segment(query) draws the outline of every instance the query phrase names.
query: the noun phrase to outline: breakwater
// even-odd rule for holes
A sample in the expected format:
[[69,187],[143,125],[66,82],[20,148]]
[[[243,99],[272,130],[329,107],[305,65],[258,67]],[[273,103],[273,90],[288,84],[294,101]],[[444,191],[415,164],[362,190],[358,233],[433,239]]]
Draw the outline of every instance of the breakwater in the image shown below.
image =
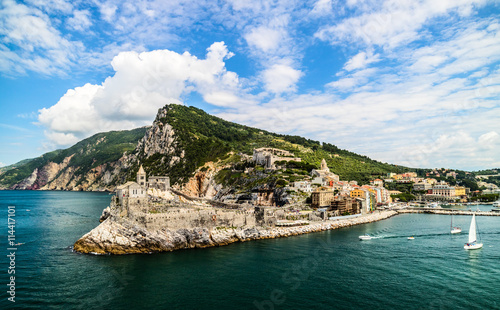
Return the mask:
[[285,237],[340,228],[383,220],[396,215],[397,211],[383,211],[355,218],[311,222],[307,225],[291,227],[241,227],[237,228],[225,227],[219,227],[212,229],[198,227],[173,230],[164,228],[151,230],[137,225],[132,221],[114,216],[108,218],[95,228],[78,240],[74,245],[74,250],[81,253],[100,254],[120,254],[166,252],[181,249],[202,248],[227,245],[236,242],[264,239]]
[[422,213],[433,214],[452,215],[450,214],[457,215],[471,215],[475,214],[477,216],[500,216],[500,212],[484,211],[461,210],[446,209],[442,209],[430,208],[420,207],[422,208],[409,208],[397,210],[398,213]]

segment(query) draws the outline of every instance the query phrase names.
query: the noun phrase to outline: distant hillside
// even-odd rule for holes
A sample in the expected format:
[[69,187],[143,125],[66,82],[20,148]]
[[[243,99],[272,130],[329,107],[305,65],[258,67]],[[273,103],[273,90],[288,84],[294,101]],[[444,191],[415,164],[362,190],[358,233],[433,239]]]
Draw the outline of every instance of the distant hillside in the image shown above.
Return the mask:
[[[82,184],[88,184],[90,179],[95,179],[95,177],[87,177],[88,174],[99,174],[99,167],[115,164],[122,157],[125,152],[130,152],[134,150],[139,139],[143,137],[148,128],[138,128],[130,131],[114,131],[103,133],[99,133],[81,141],[68,149],[52,151],[34,159],[19,162],[15,168],[9,169],[0,175],[0,186],[4,188],[37,189],[46,187],[46,189],[72,189]],[[107,184],[112,184],[114,180],[108,180]],[[30,178],[32,182],[22,182]],[[87,189],[89,186],[85,186],[81,189]]]
[[9,170],[19,167],[28,163],[33,160],[32,158],[30,159],[25,159],[18,162],[14,164],[6,166],[0,167],[0,175],[4,173]]
[[[100,133],[82,141],[67,149],[50,152],[12,168],[0,175],[0,186],[4,188],[25,189],[110,190],[116,185],[127,180],[133,180],[141,163],[149,175],[170,175],[171,183],[182,186],[190,182],[201,167],[210,162],[217,163],[213,173],[217,173],[218,183],[228,183],[233,176],[221,170],[242,165],[240,154],[252,155],[253,148],[272,147],[287,150],[302,158],[300,167],[290,166],[290,171],[297,169],[306,174],[313,168],[319,168],[321,160],[325,158],[331,171],[339,175],[342,180],[356,180],[361,183],[365,183],[374,176],[384,175],[389,172],[402,172],[410,170],[405,167],[379,162],[364,156],[340,149],[334,145],[296,136],[276,134],[263,130],[241,125],[210,115],[199,108],[170,104],[159,110],[156,118],[151,127],[131,130]],[[210,182],[215,182],[215,176],[210,176]],[[260,175],[265,179],[269,175]]]

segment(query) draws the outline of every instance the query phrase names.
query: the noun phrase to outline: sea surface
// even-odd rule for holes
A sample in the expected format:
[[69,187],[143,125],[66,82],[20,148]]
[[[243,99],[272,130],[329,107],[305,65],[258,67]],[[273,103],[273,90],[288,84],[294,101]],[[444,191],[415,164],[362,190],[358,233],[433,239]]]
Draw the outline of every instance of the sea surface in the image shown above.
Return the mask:
[[[484,248],[476,251],[463,250],[471,216],[453,216],[454,224],[461,226],[464,232],[453,236],[449,234],[451,217],[446,215],[416,214],[399,215],[383,221],[347,228],[286,238],[245,242],[218,248],[183,250],[169,253],[115,256],[97,256],[74,253],[71,247],[76,240],[99,224],[98,219],[103,209],[109,204],[111,196],[106,193],[23,191],[0,191],[0,246],[3,253],[0,262],[0,283],[2,287],[0,309],[293,309],[500,309],[500,217],[476,217]],[[9,287],[8,228],[7,224],[8,206],[15,206],[15,241],[25,243],[17,247],[15,265],[15,304],[7,300]],[[369,241],[359,241],[358,236],[366,233],[373,234],[376,238]],[[490,210],[490,206],[478,206],[484,210]],[[416,240],[408,240],[407,236],[414,236]]]

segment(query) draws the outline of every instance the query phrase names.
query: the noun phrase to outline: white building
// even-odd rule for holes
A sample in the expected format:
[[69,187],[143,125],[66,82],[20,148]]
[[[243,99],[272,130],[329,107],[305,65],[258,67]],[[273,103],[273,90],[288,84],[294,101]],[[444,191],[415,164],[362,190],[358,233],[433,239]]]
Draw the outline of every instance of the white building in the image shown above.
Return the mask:
[[117,187],[116,190],[116,195],[118,198],[120,202],[120,204],[123,204],[123,200],[129,198],[142,198],[146,197],[146,190],[141,186],[135,182],[130,181],[126,183]]
[[313,190],[311,184],[311,182],[307,181],[297,181],[295,182],[294,183],[294,188],[303,192],[312,192]]

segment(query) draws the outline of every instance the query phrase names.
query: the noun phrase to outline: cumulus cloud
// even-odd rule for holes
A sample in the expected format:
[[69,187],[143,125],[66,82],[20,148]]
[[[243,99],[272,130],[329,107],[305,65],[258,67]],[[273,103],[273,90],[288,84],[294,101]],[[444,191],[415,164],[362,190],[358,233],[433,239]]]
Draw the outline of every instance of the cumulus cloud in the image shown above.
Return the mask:
[[40,110],[38,122],[47,128],[46,135],[49,140],[58,145],[68,145],[97,132],[110,130],[127,129],[150,124],[158,109],[168,103],[181,103],[183,95],[196,90],[209,102],[215,105],[237,104],[239,83],[237,75],[226,70],[224,60],[232,56],[223,42],[217,42],[208,47],[205,59],[199,59],[187,52],[180,54],[167,50],[158,50],[140,53],[132,52],[122,52],[112,60],[112,64],[115,74],[107,79],[100,85],[87,84],[68,91],[54,106]]

